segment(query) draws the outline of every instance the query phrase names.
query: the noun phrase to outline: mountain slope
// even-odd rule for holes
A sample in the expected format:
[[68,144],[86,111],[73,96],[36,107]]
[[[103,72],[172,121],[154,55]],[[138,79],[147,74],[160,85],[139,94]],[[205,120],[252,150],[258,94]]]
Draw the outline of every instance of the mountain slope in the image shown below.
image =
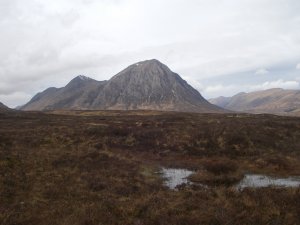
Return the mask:
[[286,114],[295,115],[300,115],[300,90],[286,90],[278,88],[248,93],[240,93],[231,97],[221,97],[209,100],[211,103],[230,110],[247,112],[258,113]]
[[9,110],[9,107],[8,107],[2,103],[0,101],[0,111]]
[[68,83],[65,87],[61,88],[57,88],[53,87],[46,89],[46,90],[35,95],[28,103],[21,107],[21,110],[43,110],[66,109],[89,109],[91,103],[97,95],[101,88],[106,82],[104,81],[100,82],[84,76],[80,75],[75,78]]
[[69,109],[111,110],[134,110],[142,109],[172,111],[203,112],[224,112],[224,110],[211,104],[202,97],[198,91],[193,88],[177,74],[171,71],[168,67],[157,60],[148,60],[131,65],[107,81],[100,82],[81,76],[74,79],[66,86],[62,88],[50,88],[41,93],[37,94],[34,98],[21,109],[26,110]]
[[101,105],[101,109],[151,109],[162,110],[185,111],[209,111],[220,110],[209,103],[193,88],[177,74],[173,72],[165,65],[156,60],[150,60],[131,65],[110,79],[101,92],[93,104],[94,109]]

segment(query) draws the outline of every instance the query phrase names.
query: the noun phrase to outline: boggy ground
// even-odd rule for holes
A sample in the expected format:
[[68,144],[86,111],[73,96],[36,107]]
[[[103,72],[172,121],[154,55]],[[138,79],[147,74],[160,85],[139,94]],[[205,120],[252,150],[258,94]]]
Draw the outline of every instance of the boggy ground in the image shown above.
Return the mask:
[[[0,224],[66,224],[123,224],[147,225],[156,224],[208,224],[212,225],[223,224],[237,225],[246,224],[277,224],[300,224],[300,188],[266,188],[237,190],[232,186],[242,178],[244,173],[250,172],[284,176],[300,175],[300,118],[265,115],[230,114],[202,114],[138,111],[121,112],[117,111],[62,111],[45,113],[31,112],[0,112]],[[163,185],[163,181],[156,172],[162,166],[168,167],[189,168],[198,172],[189,178],[194,181],[207,184],[211,188],[205,188],[196,185],[179,187],[179,191],[170,190]]]

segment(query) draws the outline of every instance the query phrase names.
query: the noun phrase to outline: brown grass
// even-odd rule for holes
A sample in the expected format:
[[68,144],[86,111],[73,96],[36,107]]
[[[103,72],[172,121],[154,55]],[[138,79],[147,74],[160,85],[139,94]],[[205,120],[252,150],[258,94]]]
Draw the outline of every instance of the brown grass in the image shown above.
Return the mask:
[[[300,190],[296,188],[269,188],[236,190],[230,185],[238,180],[244,171],[287,176],[293,174],[300,174],[300,118],[263,115],[225,115],[132,111],[128,112],[112,111],[91,112],[69,111],[52,114],[12,112],[0,114],[0,225],[21,224],[52,224],[76,225],[87,224],[134,224],[138,225],[175,224],[229,224],[233,225],[248,224],[300,224]],[[207,189],[196,185],[183,187],[178,191],[167,190],[157,172],[161,166],[189,168],[200,172],[193,178],[201,182],[205,181],[215,187]]]
[[238,164],[234,161],[227,158],[216,158],[212,159],[208,159],[203,162],[202,161],[203,169],[190,176],[190,180],[193,182],[211,186],[229,186],[233,185],[237,183],[244,177],[243,173],[239,168]]

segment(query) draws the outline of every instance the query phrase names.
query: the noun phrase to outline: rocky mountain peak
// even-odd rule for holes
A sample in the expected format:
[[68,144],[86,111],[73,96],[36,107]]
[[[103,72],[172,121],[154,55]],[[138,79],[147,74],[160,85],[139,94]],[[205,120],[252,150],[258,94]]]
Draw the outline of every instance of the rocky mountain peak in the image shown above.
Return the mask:
[[128,76],[138,76],[142,78],[143,78],[146,76],[150,77],[150,78],[154,76],[160,76],[165,75],[171,72],[171,70],[165,65],[159,61],[155,59],[151,59],[153,60],[148,60],[139,62],[131,65],[113,77],[113,79],[120,76],[124,76],[125,73]]
[[150,59],[152,60],[147,60],[138,62],[128,67],[144,68],[142,69],[147,68],[152,68],[165,66],[166,67],[165,65],[158,60],[156,59]]
[[88,77],[83,75],[79,75],[74,79],[84,80],[82,81],[86,80],[90,80],[92,79]]
[[166,65],[155,59],[143,61],[131,65],[114,76],[110,80],[101,82],[89,78],[82,75],[78,76],[68,83],[65,87],[55,90],[55,93],[43,93],[37,101],[32,101],[26,104],[22,109],[27,110],[62,109],[116,110],[137,110],[141,109],[146,110],[180,111],[197,112],[223,112],[223,110],[209,103],[203,98],[199,92],[192,87],[177,74],[171,71]]
[[85,84],[93,81],[96,82],[95,80],[86,76],[82,75],[78,75],[69,82],[66,87],[79,87],[83,85],[87,85]]
[[93,80],[93,79],[83,75],[79,75],[77,76],[70,81],[69,83],[74,82],[80,82]]

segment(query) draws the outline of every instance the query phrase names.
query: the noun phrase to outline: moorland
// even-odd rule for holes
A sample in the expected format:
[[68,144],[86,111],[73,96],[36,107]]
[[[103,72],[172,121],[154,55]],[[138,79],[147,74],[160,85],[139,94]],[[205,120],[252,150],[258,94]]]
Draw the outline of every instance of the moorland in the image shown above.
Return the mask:
[[[137,225],[202,224],[216,225],[221,224],[239,225],[244,224],[269,225],[292,225],[300,224],[300,188],[283,188],[273,187],[236,189],[234,185],[247,173],[253,173],[284,177],[300,175],[300,118],[279,116],[263,114],[259,115],[243,114],[206,114],[150,111],[66,111],[28,112],[8,111],[0,113],[0,224],[40,224],[63,225],[96,224],[133,224]],[[164,185],[164,181],[159,172],[162,167],[175,168],[186,168],[196,172],[189,179],[193,181],[193,185],[181,185],[174,191]],[[198,182],[207,186],[196,185]]]

